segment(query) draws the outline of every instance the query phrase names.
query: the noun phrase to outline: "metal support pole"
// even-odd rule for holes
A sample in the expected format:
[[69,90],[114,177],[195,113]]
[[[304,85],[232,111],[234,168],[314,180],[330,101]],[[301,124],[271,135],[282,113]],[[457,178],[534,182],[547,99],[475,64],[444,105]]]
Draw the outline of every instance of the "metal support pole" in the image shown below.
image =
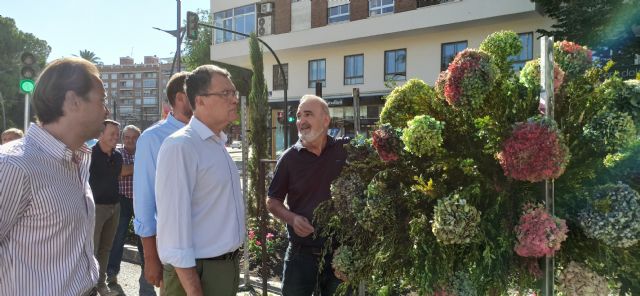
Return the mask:
[[[553,47],[553,37],[542,37],[541,42],[541,85],[540,102],[544,105],[545,117],[552,120],[554,119],[554,87],[553,78],[554,70]],[[543,295],[548,296],[554,295],[555,261],[553,256],[546,256],[544,267],[544,280]],[[545,208],[549,214],[554,215],[554,179],[549,180],[545,180]]]
[[[243,96],[240,100],[241,106],[241,126],[242,148],[242,183],[243,195],[245,206],[245,215],[249,218],[249,205],[247,204],[248,186],[247,164],[248,158],[247,124],[247,97]],[[249,255],[247,234],[245,234],[245,239],[243,251],[244,252],[243,256],[244,260],[243,268],[244,278],[244,286],[249,289],[250,283],[249,266],[250,261]]]
[[352,95],[353,93],[353,98],[354,118],[354,130],[356,137],[360,132],[360,99],[359,88],[353,88]]
[[[0,104],[2,108],[3,126],[3,131],[6,130],[6,114],[5,110],[4,99],[2,94],[0,91]],[[26,133],[26,130],[25,131]]]
[[[181,41],[180,34],[178,33],[176,39],[176,64],[177,66],[176,73],[181,71]],[[181,31],[181,0],[176,0],[177,4],[177,26],[176,28],[177,32]]]
[[25,98],[24,117],[24,131],[26,132],[29,126],[29,116],[30,112],[29,108],[30,106],[30,95],[28,92],[26,95],[25,93]]

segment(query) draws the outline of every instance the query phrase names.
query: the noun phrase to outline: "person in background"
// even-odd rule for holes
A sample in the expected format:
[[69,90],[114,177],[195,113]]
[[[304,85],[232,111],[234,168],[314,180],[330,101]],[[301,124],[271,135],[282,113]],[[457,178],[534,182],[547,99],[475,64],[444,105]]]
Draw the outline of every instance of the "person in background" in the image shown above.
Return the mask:
[[137,141],[134,166],[133,185],[134,203],[134,231],[141,238],[144,275],[147,281],[151,284],[160,287],[163,275],[162,264],[159,258],[156,245],[156,194],[155,185],[157,156],[161,145],[165,138],[187,124],[192,116],[192,110],[184,89],[184,81],[189,72],[178,72],[171,77],[166,88],[167,97],[173,110],[166,119],[145,130]]
[[24,134],[23,134],[22,130],[15,128],[10,128],[2,132],[2,133],[0,137],[1,140],[0,145],[6,144],[7,143],[11,141],[23,138]]
[[98,277],[98,264],[94,257],[93,235],[95,220],[95,206],[89,183],[89,169],[91,158],[91,151],[83,142],[97,136],[104,127],[103,122],[109,114],[106,104],[106,94],[96,65],[81,58],[61,58],[53,61],[46,66],[40,75],[34,90],[32,103],[38,123],[32,123],[26,133],[24,140],[0,146],[0,295],[97,295],[95,287]]
[[111,291],[106,284],[106,275],[110,252],[112,247],[120,216],[120,200],[118,178],[121,174],[123,162],[122,156],[120,152],[115,150],[119,137],[119,123],[112,120],[104,120],[104,128],[92,150],[89,182],[95,199],[95,216],[96,214],[94,233],[94,252],[99,264],[99,276],[96,288],[101,296],[110,295],[116,295],[117,291]]

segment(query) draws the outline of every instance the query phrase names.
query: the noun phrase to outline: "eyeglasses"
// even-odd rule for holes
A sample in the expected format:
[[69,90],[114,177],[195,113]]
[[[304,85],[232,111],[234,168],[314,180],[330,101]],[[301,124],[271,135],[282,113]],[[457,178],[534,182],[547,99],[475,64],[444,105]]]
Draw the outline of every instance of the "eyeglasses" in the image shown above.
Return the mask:
[[200,96],[219,96],[224,98],[228,100],[231,99],[235,98],[239,98],[239,91],[235,90],[224,90],[224,91],[217,93],[208,93],[200,94]]

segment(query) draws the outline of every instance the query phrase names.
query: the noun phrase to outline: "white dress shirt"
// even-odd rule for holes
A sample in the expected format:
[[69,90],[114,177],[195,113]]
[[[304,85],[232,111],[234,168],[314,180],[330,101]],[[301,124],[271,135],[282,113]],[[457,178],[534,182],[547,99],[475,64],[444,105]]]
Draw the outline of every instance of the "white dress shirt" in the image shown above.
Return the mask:
[[82,295],[96,284],[98,277],[98,266],[94,256],[93,234],[95,221],[95,208],[89,180],[90,149],[85,145],[74,153],[61,142],[36,124],[32,124],[24,139],[13,141],[0,147],[0,295]]
[[241,193],[239,174],[235,164],[224,146],[227,138],[223,132],[218,136],[200,121],[193,116],[188,125],[168,137],[162,144],[158,157],[155,186],[157,210],[157,243],[160,260],[164,263],[183,268],[195,267],[197,259],[210,258],[234,251],[242,245],[244,239],[245,227],[244,203]]

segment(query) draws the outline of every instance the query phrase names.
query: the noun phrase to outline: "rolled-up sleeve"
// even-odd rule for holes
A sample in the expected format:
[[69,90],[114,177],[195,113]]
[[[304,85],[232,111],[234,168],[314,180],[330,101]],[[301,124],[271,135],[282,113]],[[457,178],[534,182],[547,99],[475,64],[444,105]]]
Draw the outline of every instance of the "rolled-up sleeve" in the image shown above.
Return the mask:
[[195,187],[197,175],[197,154],[190,145],[170,137],[162,144],[158,157],[155,186],[157,210],[157,241],[159,256],[163,263],[182,268],[195,267],[195,255],[192,230],[192,194]]
[[156,221],[155,184],[156,160],[157,152],[161,143],[155,143],[152,135],[144,134],[137,140],[134,166],[133,185],[134,199],[133,199],[135,218],[134,219],[134,227],[135,233],[141,237],[148,237],[156,235]]

